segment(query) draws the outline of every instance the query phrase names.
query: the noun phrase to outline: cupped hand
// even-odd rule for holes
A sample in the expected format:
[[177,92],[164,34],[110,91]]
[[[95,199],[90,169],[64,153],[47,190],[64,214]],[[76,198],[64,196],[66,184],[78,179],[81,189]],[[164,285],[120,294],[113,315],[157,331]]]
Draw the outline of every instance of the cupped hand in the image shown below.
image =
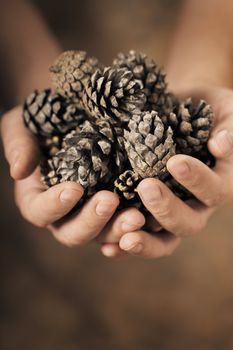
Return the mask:
[[60,242],[68,246],[79,245],[86,243],[96,237],[102,230],[114,213],[119,203],[118,197],[113,193],[106,191],[99,192],[95,195],[84,205],[82,209],[74,214],[64,218],[78,202],[81,198],[83,194],[83,189],[79,184],[71,182],[62,183],[46,190],[40,180],[40,172],[38,166],[40,155],[36,140],[30,132],[25,127],[21,116],[22,112],[21,107],[17,107],[6,114],[3,118],[1,128],[3,143],[6,157],[9,163],[12,177],[16,180],[15,185],[16,202],[22,214],[28,221],[37,226],[48,228]]
[[[173,157],[168,161],[167,166],[168,170],[176,180],[194,194],[196,200],[184,202],[173,194],[167,186],[160,181],[153,179],[146,179],[141,182],[138,187],[138,192],[145,206],[150,211],[150,215],[146,225],[146,229],[134,230],[124,234],[114,232],[115,222],[108,223],[108,229],[102,237],[103,244],[101,249],[104,255],[111,257],[122,255],[135,255],[150,258],[156,258],[169,255],[175,250],[180,243],[182,239],[201,232],[206,225],[211,215],[220,207],[233,199],[233,91],[228,89],[207,87],[202,87],[188,92],[187,95],[200,96],[206,99],[213,107],[215,115],[214,126],[208,144],[209,151],[217,158],[216,166],[212,169],[208,168],[205,164],[198,160],[189,156],[181,155],[177,155]],[[127,210],[123,213],[127,217]],[[120,219],[116,216],[115,221]]]

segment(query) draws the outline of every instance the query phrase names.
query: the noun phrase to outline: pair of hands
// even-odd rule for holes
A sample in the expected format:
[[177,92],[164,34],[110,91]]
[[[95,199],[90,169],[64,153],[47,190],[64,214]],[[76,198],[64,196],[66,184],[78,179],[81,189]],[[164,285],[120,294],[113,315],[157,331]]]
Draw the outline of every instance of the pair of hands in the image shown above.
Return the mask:
[[63,218],[76,204],[82,196],[83,190],[79,184],[72,182],[63,183],[46,190],[41,183],[38,164],[40,156],[36,141],[31,133],[24,127],[21,115],[21,107],[17,107],[4,115],[1,125],[2,138],[6,157],[9,163],[11,176],[15,179],[15,190],[16,202],[23,216],[36,226],[48,228],[59,242],[68,246],[82,245],[94,239],[101,243],[101,250],[104,255],[110,257],[125,255],[135,255],[150,258],[155,258],[170,255],[180,243],[183,238],[196,234],[204,228],[213,212],[220,206],[233,198],[233,90],[220,88],[203,87],[189,93],[203,97],[213,106],[215,114],[214,127],[208,145],[210,151],[217,159],[217,163],[214,169],[210,169],[198,160],[188,156],[176,155],[168,161],[167,168],[175,179],[195,195],[197,199],[185,203],[174,195],[163,183],[155,179],[145,179],[138,185],[138,192],[145,206],[151,214],[145,223],[145,217],[135,208],[129,208],[116,214],[115,211],[119,203],[117,195],[107,191],[101,191],[94,195],[82,209],[65,220]]

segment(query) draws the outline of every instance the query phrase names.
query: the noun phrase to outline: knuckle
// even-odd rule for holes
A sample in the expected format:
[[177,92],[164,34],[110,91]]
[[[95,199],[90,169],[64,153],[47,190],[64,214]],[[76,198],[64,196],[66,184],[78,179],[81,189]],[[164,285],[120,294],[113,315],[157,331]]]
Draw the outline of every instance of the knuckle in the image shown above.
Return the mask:
[[200,178],[199,174],[195,174],[195,172],[193,172],[193,174],[188,181],[189,182],[189,186],[195,189],[200,187],[202,183],[202,179]]
[[91,233],[97,231],[98,225],[96,220],[94,219],[92,220],[85,220],[84,227],[85,225],[85,231],[89,233]]
[[170,220],[171,215],[172,213],[171,204],[169,200],[167,200],[163,202],[163,205],[161,205],[154,207],[154,213],[162,219]]
[[172,255],[175,249],[175,247],[170,247],[166,249],[163,256],[168,257]]
[[71,232],[66,232],[66,231],[58,233],[52,228],[54,227],[49,227],[49,231],[50,230],[57,241],[64,246],[71,248],[75,247],[80,246],[86,243],[87,242],[77,237],[77,233],[75,234]]
[[206,199],[205,202],[208,207],[216,207],[224,203],[225,195],[221,190],[220,192],[219,192],[214,196]]

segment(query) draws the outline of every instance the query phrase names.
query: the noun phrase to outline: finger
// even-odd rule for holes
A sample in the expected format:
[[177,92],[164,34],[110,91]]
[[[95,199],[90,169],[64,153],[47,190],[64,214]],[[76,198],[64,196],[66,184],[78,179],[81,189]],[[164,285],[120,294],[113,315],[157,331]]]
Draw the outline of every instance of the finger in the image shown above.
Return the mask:
[[24,126],[23,120],[21,115],[22,111],[21,107],[17,107],[3,116],[1,124],[1,132],[3,143],[5,155],[8,162],[10,166],[10,172],[12,177],[17,180],[22,179],[26,177],[31,174],[37,165],[39,160],[39,149],[35,139],[31,132]]
[[107,257],[111,258],[122,257],[129,255],[119,247],[119,244],[111,243],[106,243],[108,244],[103,244],[101,247],[101,251],[104,256]]
[[233,152],[233,99],[233,95],[232,90],[228,89],[213,89],[213,91],[210,90],[209,96],[207,97],[212,105],[215,113],[214,127],[211,133],[211,136],[208,142],[208,147],[210,151],[215,157],[220,158],[224,158],[230,156]]
[[176,155],[169,159],[167,163],[167,169],[176,180],[187,189],[206,206],[212,208],[221,205],[223,202],[225,197],[223,192],[222,179],[212,170],[198,159],[189,156],[183,155]]
[[63,244],[69,246],[80,245],[84,244],[93,239],[99,234],[107,223],[111,218],[119,204],[119,200],[117,195],[111,192],[105,191],[101,191],[96,194],[84,205],[80,211],[69,220],[62,224],[57,224],[50,226],[50,228],[55,237]]
[[145,206],[164,229],[178,236],[183,237],[195,234],[200,231],[206,224],[208,218],[206,210],[201,206],[197,209],[193,209],[180,199],[174,195],[168,187],[160,181],[155,179],[144,179],[138,186],[138,192]]
[[23,216],[29,221],[35,225],[41,227],[45,227],[61,218],[69,212],[73,208],[83,195],[83,189],[79,184],[72,182],[68,182],[56,185],[45,191],[43,186],[40,181],[40,176],[38,168],[33,174],[26,179],[22,180],[16,182],[15,192],[16,196],[16,202]]
[[144,231],[138,231],[136,232],[128,233],[124,235],[121,239],[119,243],[120,248],[126,252],[131,255],[135,255],[147,258],[158,258],[171,255],[176,248],[179,244],[181,239],[174,236],[174,235],[167,233],[163,233],[155,235],[150,234]]
[[[208,142],[208,147],[211,153],[217,158],[225,158],[230,156],[233,152],[233,126],[231,131],[230,128],[229,122],[228,120],[228,125],[220,125],[218,129],[221,127],[221,130],[215,130],[211,136]],[[233,115],[233,110],[232,113]]]
[[121,237],[124,233],[130,232],[135,230],[139,230],[145,223],[145,219],[143,215],[138,209],[134,208],[128,208],[115,215],[112,219],[106,226],[99,236],[97,237],[97,241],[103,243],[118,243]]

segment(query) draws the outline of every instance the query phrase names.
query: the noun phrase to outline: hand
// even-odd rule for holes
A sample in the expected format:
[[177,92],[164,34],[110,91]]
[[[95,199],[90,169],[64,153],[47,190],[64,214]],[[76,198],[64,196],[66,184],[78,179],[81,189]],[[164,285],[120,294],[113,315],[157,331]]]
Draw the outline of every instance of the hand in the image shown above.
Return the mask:
[[[214,211],[227,202],[233,199],[233,91],[221,88],[202,87],[188,93],[187,95],[191,95],[204,97],[213,107],[215,114],[214,127],[208,145],[210,152],[218,159],[215,168],[211,169],[197,159],[183,155],[177,155],[173,157],[168,161],[167,166],[168,170],[176,180],[194,194],[197,199],[185,203],[178,198],[160,181],[153,179],[146,179],[141,182],[138,187],[139,194],[145,206],[151,214],[147,223],[147,230],[138,230],[130,231],[125,234],[121,232],[117,235],[114,229],[119,218],[114,222],[109,223],[108,229],[101,238],[104,243],[102,247],[102,252],[107,256],[116,256],[128,254],[151,258],[156,258],[169,255],[175,250],[180,243],[181,239],[198,233],[204,228]],[[127,215],[127,210],[123,215]]]
[[1,128],[2,136],[6,157],[9,163],[12,177],[16,180],[15,191],[17,204],[22,214],[25,218],[36,226],[48,228],[60,242],[68,246],[79,245],[87,242],[98,235],[114,213],[119,203],[117,196],[113,193],[105,191],[98,192],[89,201],[78,213],[74,214],[65,220],[63,218],[77,203],[81,198],[83,194],[83,189],[79,184],[71,182],[62,183],[46,190],[41,182],[39,168],[37,167],[39,160],[39,151],[36,141],[31,133],[25,127],[21,116],[22,112],[22,108],[18,107],[6,114],[3,118]]

